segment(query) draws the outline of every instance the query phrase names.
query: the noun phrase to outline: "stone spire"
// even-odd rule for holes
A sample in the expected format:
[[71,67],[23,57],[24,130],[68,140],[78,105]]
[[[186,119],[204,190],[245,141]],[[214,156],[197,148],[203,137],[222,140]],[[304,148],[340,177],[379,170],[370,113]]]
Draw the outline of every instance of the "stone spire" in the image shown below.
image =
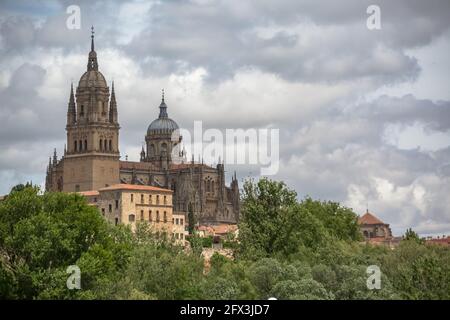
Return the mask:
[[112,82],[111,97],[110,104],[109,117],[109,121],[112,123],[117,123],[118,119],[117,104],[115,96],[114,85],[114,81]]
[[144,147],[143,145],[141,151],[140,156],[140,160],[141,162],[145,160],[145,154]]
[[91,26],[91,52],[94,51],[95,51],[94,48],[94,28],[95,27]]
[[56,148],[54,148],[53,161],[53,165],[56,165],[57,163],[57,155]]
[[67,125],[71,125],[76,123],[76,108],[74,96],[73,87],[73,83],[71,83],[71,88],[68,106],[67,119]]
[[98,64],[97,57],[96,53],[94,49],[94,28],[92,25],[91,30],[91,51],[89,52],[89,56],[88,60],[87,69],[89,71],[98,71]]
[[164,89],[162,89],[162,100],[160,106],[159,105],[160,110],[159,117],[160,119],[164,118],[168,118],[167,109],[167,105],[165,104],[164,95]]

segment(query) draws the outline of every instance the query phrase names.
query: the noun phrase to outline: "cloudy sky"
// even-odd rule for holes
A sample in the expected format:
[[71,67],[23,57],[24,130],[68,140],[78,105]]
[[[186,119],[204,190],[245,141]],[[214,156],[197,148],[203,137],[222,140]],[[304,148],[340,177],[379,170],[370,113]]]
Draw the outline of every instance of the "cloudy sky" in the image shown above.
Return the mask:
[[[450,234],[450,2],[446,0],[305,1],[301,0],[253,1],[232,0],[160,1],[151,2],[73,1],[0,1],[0,194],[7,193],[14,184],[32,179],[34,183],[43,183],[48,158],[55,146],[61,155],[65,141],[65,121],[71,80],[76,83],[85,70],[90,43],[90,26],[94,24],[100,69],[109,82],[114,80],[119,109],[121,157],[137,160],[148,124],[157,116],[161,88],[165,88],[169,114],[182,127],[191,128],[194,120],[202,120],[205,128],[280,128],[280,170],[274,178],[283,180],[297,191],[300,199],[305,196],[342,202],[361,215],[369,202],[369,210],[391,225],[396,236],[411,227],[422,234]],[[66,27],[67,7],[74,4],[81,8],[81,29],[72,31]],[[381,30],[368,30],[366,9],[372,3],[381,8]],[[248,166],[228,166],[228,179],[235,168],[240,179],[255,175],[259,171]]]

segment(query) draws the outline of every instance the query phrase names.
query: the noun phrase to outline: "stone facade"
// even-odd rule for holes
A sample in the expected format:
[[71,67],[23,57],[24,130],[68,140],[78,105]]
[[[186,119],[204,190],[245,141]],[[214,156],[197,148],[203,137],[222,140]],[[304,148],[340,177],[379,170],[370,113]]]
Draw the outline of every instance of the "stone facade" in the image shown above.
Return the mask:
[[102,188],[98,190],[79,192],[87,198],[89,203],[98,207],[103,216],[112,223],[119,224],[131,225],[133,231],[138,221],[147,221],[156,232],[165,232],[171,235],[173,228],[172,191],[166,189],[150,186],[143,186],[124,184],[116,184],[111,186]]
[[186,221],[185,214],[181,212],[174,212],[172,218],[172,236],[175,241],[180,244],[185,245],[186,241],[187,241],[186,238],[188,234]]
[[146,147],[141,150],[139,162],[120,161],[118,109],[113,83],[110,90],[103,75],[100,71],[96,53],[94,49],[94,39],[92,34],[91,45],[86,72],[81,76],[75,95],[72,85],[70,92],[66,125],[67,141],[63,156],[59,160],[55,151],[49,162],[46,179],[46,190],[53,191],[75,192],[97,190],[116,184],[129,184],[165,188],[173,191],[172,203],[174,211],[184,214],[186,218],[191,209],[200,223],[236,223],[239,218],[239,189],[236,175],[233,175],[230,187],[225,185],[225,166],[219,162],[214,168],[201,162],[187,161],[185,151],[179,151],[183,139],[178,134],[178,124],[168,116],[167,107],[163,94],[158,117],[150,123],[145,135]]

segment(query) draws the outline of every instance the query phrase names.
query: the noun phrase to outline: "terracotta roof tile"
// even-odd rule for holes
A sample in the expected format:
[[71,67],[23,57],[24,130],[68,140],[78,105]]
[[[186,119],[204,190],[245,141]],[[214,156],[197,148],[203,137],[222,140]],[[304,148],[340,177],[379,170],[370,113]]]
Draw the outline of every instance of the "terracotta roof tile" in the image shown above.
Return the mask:
[[363,216],[358,219],[358,223],[361,224],[371,225],[378,224],[385,224],[385,223],[372,214],[368,212],[366,212]]
[[79,194],[85,196],[95,196],[99,195],[99,192],[96,190],[88,190],[90,191],[86,191],[76,192]]
[[110,186],[99,189],[99,191],[121,190],[134,190],[151,191],[155,191],[172,193],[173,191],[171,190],[157,187],[144,185],[123,184],[115,184]]

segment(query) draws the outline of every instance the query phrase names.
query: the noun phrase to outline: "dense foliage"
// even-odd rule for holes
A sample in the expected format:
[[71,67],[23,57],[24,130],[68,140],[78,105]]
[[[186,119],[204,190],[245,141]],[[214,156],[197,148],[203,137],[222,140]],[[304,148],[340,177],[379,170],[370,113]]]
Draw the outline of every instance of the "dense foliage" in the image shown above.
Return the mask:
[[[227,240],[227,247],[234,249],[235,256],[233,260],[214,253],[206,270],[201,253],[204,245],[210,246],[209,241],[194,235],[190,237],[191,249],[187,250],[175,244],[163,236],[153,233],[149,224],[139,223],[134,234],[128,227],[112,225],[103,219],[95,207],[90,206],[78,194],[46,193],[40,196],[38,189],[28,185],[14,188],[4,201],[0,202],[0,298],[7,299],[265,299],[271,297],[282,299],[450,299],[450,251],[447,247],[424,245],[412,230],[408,230],[405,240],[394,250],[380,246],[371,246],[362,243],[356,215],[349,209],[333,202],[319,201],[307,198],[298,203],[296,193],[280,182],[262,179],[257,182],[247,181],[243,188],[242,211],[238,242]],[[380,289],[368,290],[366,283],[368,276],[366,270],[369,265],[378,265],[382,272]],[[81,271],[81,289],[69,290],[65,284],[70,275],[66,271],[69,265],[77,265]]]

